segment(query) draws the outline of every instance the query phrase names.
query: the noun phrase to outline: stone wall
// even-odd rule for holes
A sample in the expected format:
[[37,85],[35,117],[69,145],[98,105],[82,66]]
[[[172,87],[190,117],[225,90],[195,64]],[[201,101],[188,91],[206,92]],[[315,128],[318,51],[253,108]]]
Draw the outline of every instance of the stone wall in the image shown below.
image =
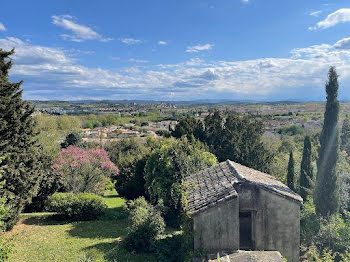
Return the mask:
[[194,250],[202,249],[209,253],[215,253],[221,251],[233,251],[239,249],[239,221],[238,217],[239,213],[239,200],[236,198],[220,203],[193,217],[194,233]]
[[280,251],[282,255],[288,259],[288,262],[295,262],[299,261],[300,229],[300,206],[298,202],[258,187],[254,185],[241,185],[236,187],[239,197],[239,211],[251,211],[252,215],[252,232],[253,246],[255,250],[275,250]]

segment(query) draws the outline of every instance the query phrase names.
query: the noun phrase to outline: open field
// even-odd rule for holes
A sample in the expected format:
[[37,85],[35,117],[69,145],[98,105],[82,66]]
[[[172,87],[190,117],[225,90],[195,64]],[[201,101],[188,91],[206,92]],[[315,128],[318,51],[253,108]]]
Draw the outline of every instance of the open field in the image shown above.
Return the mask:
[[17,262],[46,262],[44,261],[57,262],[78,261],[85,256],[93,257],[97,261],[149,262],[156,261],[152,255],[143,254],[141,255],[133,254],[126,251],[121,247],[121,240],[126,235],[128,223],[126,215],[123,209],[125,202],[115,194],[109,194],[104,197],[109,208],[104,217],[99,220],[92,221],[70,222],[53,220],[51,213],[37,213],[23,214],[20,221],[11,232],[6,233],[4,237],[14,237],[16,251],[11,257],[10,261]]

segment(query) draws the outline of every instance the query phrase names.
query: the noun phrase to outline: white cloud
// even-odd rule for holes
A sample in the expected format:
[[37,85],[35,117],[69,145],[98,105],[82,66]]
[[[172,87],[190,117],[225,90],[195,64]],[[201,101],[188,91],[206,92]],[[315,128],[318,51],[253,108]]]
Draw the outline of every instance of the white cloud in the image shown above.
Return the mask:
[[130,45],[142,43],[142,40],[135,39],[131,38],[121,38],[120,41],[125,44]]
[[7,30],[3,23],[0,22],[0,31],[6,31]]
[[241,2],[246,4],[249,3],[249,0],[241,0]]
[[309,27],[310,30],[325,29],[332,27],[340,23],[349,22],[350,20],[350,8],[342,8],[330,14],[323,20],[319,22],[313,27]]
[[[183,62],[174,64],[156,65],[151,64],[146,67],[130,67],[115,69],[107,69],[83,66],[70,55],[69,51],[57,48],[33,45],[16,38],[0,39],[0,46],[5,49],[17,48],[13,59],[14,65],[10,72],[12,79],[24,79],[23,86],[25,99],[92,99],[172,99],[183,100],[207,98],[246,99],[265,99],[273,100],[293,98],[306,99],[324,99],[324,84],[329,66],[335,65],[340,76],[341,86],[340,94],[349,94],[350,92],[342,83],[350,80],[350,49],[346,49],[347,38],[341,40],[334,44],[322,44],[291,50],[291,56],[284,58],[263,58],[239,61],[220,61],[208,62],[202,59],[196,58]],[[132,61],[137,62],[137,58]]]
[[73,59],[65,54],[64,50],[56,48],[47,47],[39,46],[32,45],[17,38],[9,37],[5,39],[0,39],[0,45],[3,49],[7,50],[15,48],[14,61],[15,65],[31,65],[36,64],[34,65],[53,64],[68,64],[73,63],[74,59]]
[[309,13],[310,16],[318,17],[322,12],[322,10],[317,10],[319,11],[314,11]]
[[341,49],[350,50],[350,38],[346,38],[342,39],[335,43],[334,47],[337,49]]
[[144,60],[139,59],[131,58],[127,60],[130,62],[139,63],[147,63],[150,61]]
[[158,41],[158,45],[166,45],[169,44],[165,41]]
[[69,15],[53,15],[52,18],[52,23],[63,28],[72,32],[72,34],[62,34],[61,37],[66,40],[69,40],[77,42],[82,42],[86,40],[98,40],[102,42],[107,42],[114,39],[110,38],[105,38],[103,37],[91,28],[87,26],[83,25],[81,25],[73,21],[73,17]]
[[206,44],[202,45],[192,46],[187,47],[187,48],[186,52],[193,53],[194,53],[198,52],[213,49],[211,48],[215,45],[211,44]]

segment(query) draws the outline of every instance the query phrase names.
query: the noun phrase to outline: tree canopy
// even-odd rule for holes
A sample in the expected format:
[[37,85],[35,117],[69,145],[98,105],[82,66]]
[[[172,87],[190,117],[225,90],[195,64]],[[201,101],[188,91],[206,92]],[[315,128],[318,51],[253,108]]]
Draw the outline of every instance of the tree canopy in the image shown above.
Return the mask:
[[178,124],[173,132],[173,136],[178,137],[185,135],[190,139],[193,137],[207,144],[211,153],[215,154],[219,162],[229,159],[252,168],[262,171],[269,171],[270,163],[272,160],[272,155],[264,146],[262,140],[262,136],[265,130],[263,122],[259,120],[251,119],[248,116],[235,114],[228,112],[224,114],[217,110],[206,117],[203,123],[191,117],[180,120]]
[[161,204],[165,205],[165,217],[176,216],[179,212],[181,203],[182,191],[182,180],[187,176],[201,170],[211,166],[217,163],[215,156],[207,151],[206,147],[199,141],[190,141],[185,137],[178,139],[171,138],[163,140],[159,146],[150,155],[146,164],[146,171],[145,175],[146,185],[152,203]]
[[11,207],[4,220],[7,230],[11,228],[17,220],[19,214],[26,203],[35,195],[42,176],[41,170],[40,153],[40,149],[35,138],[36,134],[34,130],[35,124],[32,116],[34,109],[30,104],[22,100],[22,91],[20,88],[22,81],[18,82],[10,82],[8,78],[8,72],[12,65],[10,57],[14,53],[14,49],[8,52],[0,49],[0,152],[6,156],[0,165],[0,167],[5,167],[3,177],[6,181],[2,193],[7,199],[7,204]]

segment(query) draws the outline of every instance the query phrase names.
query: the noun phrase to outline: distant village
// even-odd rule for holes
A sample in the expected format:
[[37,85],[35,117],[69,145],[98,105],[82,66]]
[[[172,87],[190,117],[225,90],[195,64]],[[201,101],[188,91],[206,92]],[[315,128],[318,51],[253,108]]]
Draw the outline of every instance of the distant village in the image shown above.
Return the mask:
[[[82,134],[83,140],[87,142],[105,143],[127,137],[135,137],[146,142],[146,137],[150,136],[157,139],[162,138],[164,132],[173,130],[180,118],[187,116],[192,116],[200,120],[204,120],[214,109],[222,111],[229,111],[235,113],[246,114],[264,120],[266,135],[278,135],[282,128],[295,125],[301,127],[306,131],[320,128],[322,125],[323,117],[324,103],[320,102],[306,103],[287,103],[251,104],[247,103],[233,104],[212,104],[149,102],[129,102],[120,103],[108,101],[109,102],[69,102],[51,101],[51,103],[46,102],[34,101],[36,105],[37,110],[36,114],[40,114],[61,115],[65,114],[82,116],[91,114],[96,115],[107,115],[111,114],[123,117],[135,117],[152,112],[157,114],[164,120],[156,121],[149,121],[137,124],[131,122],[120,125],[101,126],[92,128],[82,128]],[[350,112],[350,103],[343,103],[342,107],[341,118]]]

